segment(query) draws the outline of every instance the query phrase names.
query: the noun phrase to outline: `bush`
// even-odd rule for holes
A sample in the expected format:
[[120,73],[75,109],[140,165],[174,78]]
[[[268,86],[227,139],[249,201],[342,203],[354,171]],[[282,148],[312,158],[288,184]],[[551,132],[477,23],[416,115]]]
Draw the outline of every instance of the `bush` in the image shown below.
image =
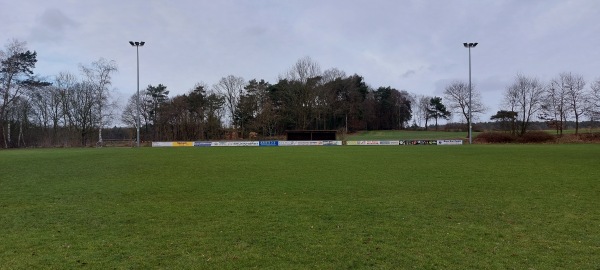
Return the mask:
[[521,143],[539,143],[554,142],[555,140],[555,136],[547,132],[543,131],[529,131],[519,137],[517,141]]
[[578,134],[565,134],[556,139],[560,143],[600,143],[600,133],[580,133]]
[[587,142],[600,142],[600,133],[581,133],[580,135],[579,133],[579,138],[584,141]]
[[509,133],[493,132],[483,132],[476,136],[475,141],[475,142],[482,143],[512,143],[516,141],[516,137],[513,135]]

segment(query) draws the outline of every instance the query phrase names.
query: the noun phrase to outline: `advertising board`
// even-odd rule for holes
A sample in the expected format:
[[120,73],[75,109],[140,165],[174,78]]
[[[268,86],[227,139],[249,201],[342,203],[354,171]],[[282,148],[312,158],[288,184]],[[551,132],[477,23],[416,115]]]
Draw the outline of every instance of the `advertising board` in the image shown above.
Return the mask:
[[380,141],[380,145],[392,145],[396,146],[400,144],[400,142],[398,141]]
[[254,147],[259,146],[263,147],[286,146],[339,146],[343,145],[356,146],[362,146],[379,145],[383,146],[400,145],[462,145],[464,140],[408,140],[372,141],[292,141],[272,141],[221,141],[215,142],[203,141],[189,142],[185,141],[165,142],[152,142],[152,147],[188,147],[192,146],[197,147],[208,147],[212,146],[219,147]]
[[259,141],[259,146],[263,147],[267,147],[278,146],[279,144],[279,142],[277,141]]
[[387,146],[394,145],[399,145],[400,141],[347,141],[346,144],[347,145],[369,146],[376,145],[383,145]]
[[401,142],[400,145],[437,145],[437,140],[405,140],[403,144]]
[[211,142],[205,141],[197,141],[196,143],[195,141],[193,146],[198,147],[209,147],[213,144]]
[[173,143],[171,142],[152,142],[152,147],[172,147],[173,145]]
[[179,141],[175,142],[172,142],[172,146],[175,147],[187,147],[194,146],[194,142],[188,142]]
[[323,146],[340,146],[342,145],[342,141],[323,141]]
[[463,143],[463,141],[461,140],[438,140],[437,143],[439,145],[462,145]]
[[321,146],[323,145],[323,141],[279,141],[279,146]]
[[211,146],[220,147],[233,147],[252,146],[259,146],[259,141],[227,141],[225,142],[213,142],[212,141]]

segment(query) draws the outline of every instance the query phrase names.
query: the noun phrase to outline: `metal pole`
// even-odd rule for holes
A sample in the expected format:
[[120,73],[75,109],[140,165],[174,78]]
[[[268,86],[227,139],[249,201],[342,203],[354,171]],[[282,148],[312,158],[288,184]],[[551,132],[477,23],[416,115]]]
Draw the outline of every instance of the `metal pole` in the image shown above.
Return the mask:
[[137,96],[136,101],[137,113],[137,117],[136,122],[137,122],[136,126],[137,134],[137,146],[139,149],[140,145],[140,100],[139,81],[139,46],[136,46],[137,69]]
[[468,121],[469,127],[469,144],[472,144],[472,92],[471,73],[471,46],[468,47],[469,53],[469,104],[468,113],[469,117]]
[[468,129],[469,144],[472,144],[472,91],[471,70],[471,47],[475,47],[478,43],[463,43],[464,47],[468,48],[469,58],[469,101],[468,107],[469,105],[468,112]]
[[136,47],[136,52],[137,74],[137,88],[136,107],[137,115],[136,120],[137,146],[139,149],[140,145],[140,128],[141,122],[140,117],[141,113],[140,106],[140,101],[139,80],[139,47],[144,45],[145,43],[144,41],[138,42],[129,41],[129,44]]

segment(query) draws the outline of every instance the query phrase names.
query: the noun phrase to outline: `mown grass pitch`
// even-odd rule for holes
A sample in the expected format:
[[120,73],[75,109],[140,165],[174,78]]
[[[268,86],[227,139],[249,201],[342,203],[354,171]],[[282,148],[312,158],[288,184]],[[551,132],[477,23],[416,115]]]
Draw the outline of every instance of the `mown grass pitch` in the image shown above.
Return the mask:
[[277,269],[407,268],[470,269],[494,268],[539,269],[599,269],[600,262],[600,145],[466,145],[462,146],[417,146],[224,148],[65,149],[0,151],[0,268],[16,269],[45,268],[70,269],[82,266],[96,269],[119,268],[189,268],[212,269],[266,268]]

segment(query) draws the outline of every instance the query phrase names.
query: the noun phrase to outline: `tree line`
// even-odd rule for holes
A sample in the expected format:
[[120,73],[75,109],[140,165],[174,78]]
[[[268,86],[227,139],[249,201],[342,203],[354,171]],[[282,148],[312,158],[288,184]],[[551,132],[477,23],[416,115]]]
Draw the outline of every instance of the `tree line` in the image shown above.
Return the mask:
[[[270,138],[283,135],[288,130],[336,130],[345,133],[361,130],[382,130],[416,128],[438,128],[438,120],[449,119],[454,112],[466,126],[487,110],[476,86],[472,90],[472,103],[469,104],[469,87],[465,82],[457,81],[450,83],[445,89],[443,97],[419,95],[387,86],[372,88],[357,74],[349,75],[335,68],[322,71],[319,65],[308,57],[301,58],[272,83],[259,79],[246,80],[234,75],[225,76],[212,86],[200,81],[184,94],[169,96],[171,90],[164,84],[150,85],[130,97],[122,109],[117,104],[112,87],[112,77],[118,70],[116,62],[102,58],[87,65],[79,64],[79,74],[64,72],[48,77],[41,77],[33,72],[37,59],[37,52],[28,50],[26,42],[11,40],[0,53],[0,135],[2,148],[40,146],[85,146],[101,144],[108,139],[134,139],[138,127],[143,141],[172,140],[211,140],[257,138]],[[546,85],[533,78],[518,74],[513,85],[506,88],[504,109],[492,117],[504,128],[515,133],[524,133],[532,119],[540,118],[557,127],[573,118],[578,122],[584,116],[597,120],[600,101],[600,80],[592,83],[589,90],[585,89],[585,81],[576,75],[565,73]],[[118,135],[106,129],[120,121],[124,126]],[[469,120],[469,105],[474,118]]]
[[506,109],[498,111],[491,119],[501,122],[506,129],[517,135],[522,135],[526,133],[532,121],[536,119],[545,121],[549,127],[555,129],[557,134],[562,135],[568,121],[571,120],[575,122],[575,134],[579,133],[580,123],[586,116],[589,121],[594,122],[600,119],[600,79],[591,83],[589,88],[586,88],[586,82],[582,76],[568,72],[563,72],[546,83],[542,82],[537,78],[518,74],[511,85],[507,87],[504,96],[504,105]]

